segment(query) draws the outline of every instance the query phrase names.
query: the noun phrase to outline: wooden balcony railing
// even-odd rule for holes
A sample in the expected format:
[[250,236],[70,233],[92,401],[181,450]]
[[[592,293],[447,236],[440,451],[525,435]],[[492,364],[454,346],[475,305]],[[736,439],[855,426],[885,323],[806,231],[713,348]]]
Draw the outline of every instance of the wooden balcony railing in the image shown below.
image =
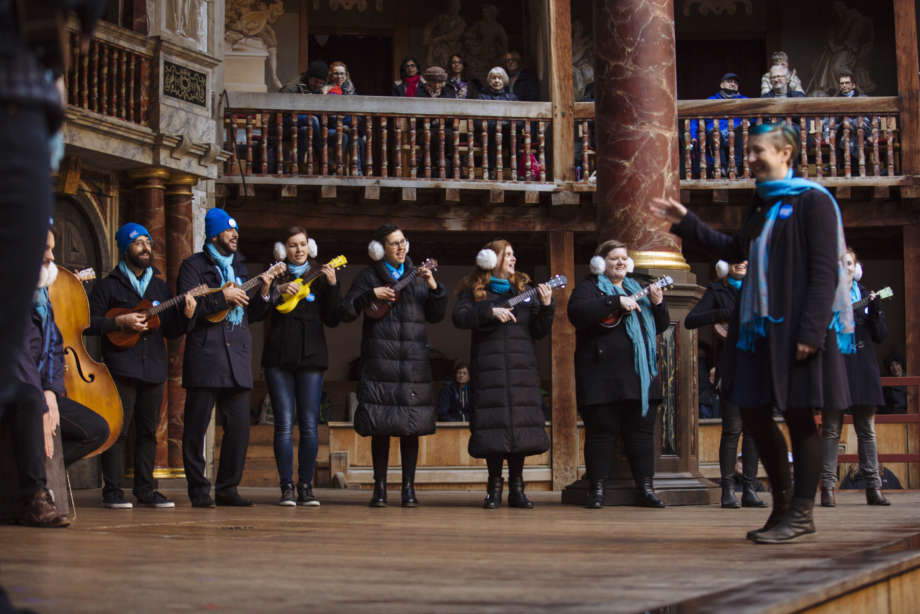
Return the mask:
[[404,179],[435,182],[445,181],[531,185],[544,183],[552,176],[546,142],[553,126],[550,103],[510,102],[326,95],[229,93],[229,102],[224,110],[224,148],[235,155],[225,165],[224,174],[306,180],[326,177],[347,178]]
[[103,23],[95,35],[86,54],[80,52],[77,32],[71,32],[72,56],[66,79],[68,104],[110,117],[145,126],[150,128],[150,111],[156,96],[156,83],[153,79],[153,55],[150,42],[144,37]]

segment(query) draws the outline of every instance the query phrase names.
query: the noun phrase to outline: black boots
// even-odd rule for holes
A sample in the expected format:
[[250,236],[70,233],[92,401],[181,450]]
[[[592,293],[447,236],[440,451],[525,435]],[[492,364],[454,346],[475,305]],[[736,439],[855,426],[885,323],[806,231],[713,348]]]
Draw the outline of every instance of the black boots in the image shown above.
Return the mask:
[[605,480],[590,480],[590,487],[587,493],[587,498],[585,507],[589,509],[601,509],[604,507],[605,497]]
[[387,501],[386,480],[375,480],[373,493],[369,505],[372,507],[387,507]]
[[835,498],[835,490],[833,486],[828,487],[821,486],[821,506],[826,507],[835,507],[836,503]]
[[814,499],[796,497],[791,500],[789,508],[781,520],[773,527],[765,531],[755,532],[751,538],[755,543],[766,544],[775,544],[789,542],[799,537],[815,533],[816,529],[813,520],[813,513]]
[[757,534],[764,532],[773,528],[782,520],[790,506],[792,498],[792,488],[781,490],[773,490],[773,508],[770,515],[767,520],[766,524],[760,529],[752,530],[747,533],[747,538],[753,540]]
[[509,480],[509,492],[508,503],[510,507],[527,509],[531,509],[535,506],[526,496],[524,492],[524,485],[522,477],[511,477]]
[[646,477],[637,481],[636,498],[637,505],[645,507],[658,508],[665,508],[664,502],[660,500],[654,491],[652,477]]
[[401,492],[401,503],[402,507],[416,507],[419,503],[416,497],[414,487],[414,482],[410,480],[403,481]]
[[741,507],[741,505],[736,498],[733,491],[733,480],[730,478],[723,478],[720,480],[721,490],[721,507],[729,509],[737,509]]
[[878,488],[866,488],[866,500],[868,505],[885,506],[890,505],[890,502]]
[[757,496],[754,486],[755,481],[752,479],[743,478],[743,491],[741,503],[742,507],[749,507],[762,508],[768,505]]
[[482,506],[486,509],[495,509],[499,507],[501,502],[503,487],[503,479],[501,476],[493,477],[488,477],[487,494]]

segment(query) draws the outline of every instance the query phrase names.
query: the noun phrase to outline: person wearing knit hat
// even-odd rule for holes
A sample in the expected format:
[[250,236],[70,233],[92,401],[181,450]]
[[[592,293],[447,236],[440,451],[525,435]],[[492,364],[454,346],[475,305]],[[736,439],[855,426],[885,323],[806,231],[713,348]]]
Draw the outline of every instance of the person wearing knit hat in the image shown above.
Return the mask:
[[[132,503],[125,499],[122,489],[126,440],[129,436],[129,425],[134,424],[134,476],[133,491],[139,507],[170,508],[175,504],[156,490],[153,473],[156,450],[156,434],[168,370],[164,339],[176,339],[183,335],[197,307],[196,299],[188,295],[175,307],[163,310],[158,315],[149,317],[142,311],[134,310],[142,300],[154,305],[165,303],[173,298],[167,284],[152,265],[154,248],[148,230],[140,224],[130,222],[117,229],[116,238],[121,260],[113,271],[95,284],[90,296],[91,324],[87,333],[101,336],[103,358],[114,379],[122,401],[125,426],[115,443],[101,455],[103,484],[102,505],[110,509],[131,509]],[[139,337],[132,346],[115,345],[107,334],[115,331],[131,331]],[[107,314],[116,309],[125,312],[113,317]]]
[[[204,437],[210,422],[212,407],[216,404],[224,419],[224,431],[215,485],[216,504],[227,506],[252,506],[253,502],[241,497],[238,492],[248,447],[250,395],[253,383],[252,368],[252,339],[248,323],[263,320],[270,308],[270,290],[273,279],[281,270],[273,268],[259,275],[260,291],[252,298],[241,287],[248,276],[247,267],[238,251],[239,229],[235,220],[223,209],[213,208],[205,216],[205,248],[183,261],[179,271],[177,291],[186,292],[201,284],[219,290],[201,296],[188,330],[184,356],[182,385],[187,391],[184,413],[183,458],[190,500],[194,507],[214,507],[215,501],[210,497],[211,485],[205,474]],[[227,311],[227,316],[215,322],[208,320],[207,316]]]

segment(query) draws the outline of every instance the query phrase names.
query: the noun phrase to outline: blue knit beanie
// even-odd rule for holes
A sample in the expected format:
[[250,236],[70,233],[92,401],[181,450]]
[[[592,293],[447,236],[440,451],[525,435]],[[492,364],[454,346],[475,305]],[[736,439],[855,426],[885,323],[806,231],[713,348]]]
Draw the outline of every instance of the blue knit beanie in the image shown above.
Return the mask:
[[205,230],[206,238],[211,238],[230,228],[238,229],[236,220],[229,215],[224,209],[218,208],[212,208],[207,211],[205,218]]
[[140,224],[129,222],[120,227],[117,231],[115,236],[117,245],[120,253],[124,254],[132,242],[141,236],[145,236],[151,238],[147,229]]

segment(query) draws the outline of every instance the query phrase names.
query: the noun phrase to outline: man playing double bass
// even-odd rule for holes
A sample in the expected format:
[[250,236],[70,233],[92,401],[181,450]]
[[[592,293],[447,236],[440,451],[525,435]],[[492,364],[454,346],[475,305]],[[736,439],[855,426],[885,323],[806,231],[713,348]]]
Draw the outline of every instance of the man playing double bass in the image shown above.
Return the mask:
[[[95,284],[90,297],[91,324],[86,334],[101,335],[103,357],[114,379],[124,409],[124,427],[115,444],[101,455],[103,479],[102,503],[105,508],[130,509],[133,504],[125,499],[121,486],[123,474],[124,447],[132,417],[135,425],[134,482],[133,492],[140,507],[170,508],[176,505],[156,490],[153,475],[156,450],[156,434],[168,368],[164,338],[176,338],[184,334],[196,307],[196,300],[186,293],[184,302],[158,313],[159,326],[152,326],[146,314],[139,311],[120,314],[112,318],[105,315],[114,309],[134,309],[143,299],[154,305],[170,300],[172,296],[166,283],[152,265],[152,241],[148,230],[137,223],[127,223],[118,229],[115,236],[121,259],[116,268],[106,277]],[[118,330],[137,332],[140,338],[131,347],[117,347],[106,334]]]

